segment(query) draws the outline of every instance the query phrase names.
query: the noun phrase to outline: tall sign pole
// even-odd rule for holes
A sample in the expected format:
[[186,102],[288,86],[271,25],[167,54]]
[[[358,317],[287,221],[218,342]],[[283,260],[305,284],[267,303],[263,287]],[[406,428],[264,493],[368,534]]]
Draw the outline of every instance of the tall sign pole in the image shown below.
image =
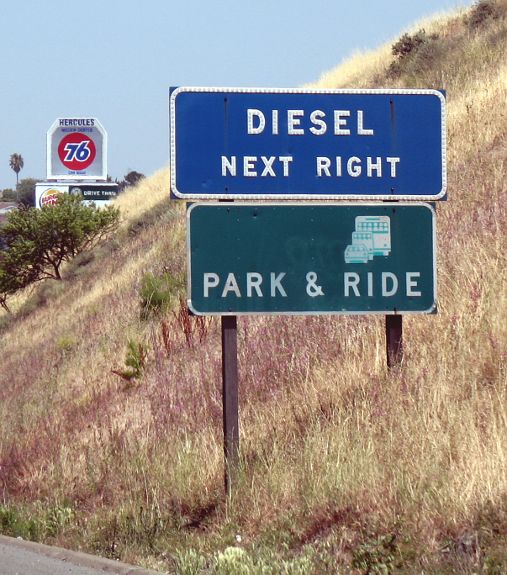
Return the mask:
[[239,396],[237,342],[237,316],[222,316],[221,321],[222,345],[222,391],[223,413],[223,423],[225,470],[224,477],[226,494],[230,498],[235,473],[238,469],[239,459]]
[[388,315],[385,319],[386,349],[387,368],[392,368],[400,365],[403,358],[403,324],[402,315]]
[[[232,494],[232,488],[239,463],[239,450],[240,446],[239,429],[239,386],[238,363],[237,330],[237,316],[221,316],[222,369],[222,396],[224,451],[224,481],[225,493],[229,499]],[[230,199],[223,202],[230,203]]]
[[403,315],[393,316],[385,315],[385,332],[386,354],[386,363],[389,370],[402,364],[403,357]]

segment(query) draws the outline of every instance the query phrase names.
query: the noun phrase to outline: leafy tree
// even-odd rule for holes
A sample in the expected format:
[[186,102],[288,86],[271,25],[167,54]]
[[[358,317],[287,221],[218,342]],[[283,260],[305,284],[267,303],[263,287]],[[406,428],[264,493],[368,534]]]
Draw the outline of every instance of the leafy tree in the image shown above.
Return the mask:
[[18,202],[27,206],[35,206],[35,186],[38,180],[31,178],[24,178],[26,179],[21,179],[17,186],[16,190],[17,194]]
[[21,155],[22,154],[15,153],[11,155],[9,164],[11,168],[16,174],[16,185],[18,185],[19,178],[19,174],[20,170],[24,167],[24,161]]
[[465,23],[470,29],[474,31],[483,26],[490,20],[496,19],[500,16],[496,2],[493,0],[480,0],[474,4],[468,16],[464,18]]
[[0,306],[9,311],[7,303],[7,299],[18,291],[29,285],[37,280],[39,271],[37,267],[29,264],[30,259],[33,253],[32,246],[28,243],[17,246],[15,250],[5,249],[9,246],[4,245],[0,255]]
[[3,201],[9,201],[16,200],[16,191],[11,188],[4,188],[1,193],[1,197]]
[[131,171],[127,174],[124,177],[125,183],[126,181],[128,185],[136,185],[141,180],[145,178],[144,174],[138,172],[134,170],[135,171]]
[[119,183],[119,187],[120,191],[124,191],[124,189],[128,187],[137,185],[141,180],[145,178],[144,174],[138,172],[134,170],[129,172],[125,175],[123,180]]
[[426,31],[423,28],[416,33],[412,35],[405,33],[396,43],[392,45],[392,54],[400,59],[405,58],[409,55],[417,51],[419,47],[427,41]]
[[17,277],[16,283],[8,285],[18,289],[36,281],[49,278],[61,280],[61,265],[82,252],[95,246],[117,228],[119,221],[119,209],[109,205],[104,208],[99,208],[93,204],[87,205],[81,202],[80,197],[62,194],[54,206],[45,206],[41,209],[23,206],[9,214],[7,221],[0,231],[0,241],[4,246],[3,256],[0,262],[0,271],[9,276]]

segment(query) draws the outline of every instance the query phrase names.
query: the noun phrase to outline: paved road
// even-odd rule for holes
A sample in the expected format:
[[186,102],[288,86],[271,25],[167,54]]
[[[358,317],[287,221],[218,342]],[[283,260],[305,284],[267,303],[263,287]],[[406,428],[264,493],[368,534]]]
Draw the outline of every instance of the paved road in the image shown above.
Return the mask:
[[114,561],[81,553],[0,536],[0,575],[103,575],[107,573],[117,575],[160,575],[160,573],[139,568]]

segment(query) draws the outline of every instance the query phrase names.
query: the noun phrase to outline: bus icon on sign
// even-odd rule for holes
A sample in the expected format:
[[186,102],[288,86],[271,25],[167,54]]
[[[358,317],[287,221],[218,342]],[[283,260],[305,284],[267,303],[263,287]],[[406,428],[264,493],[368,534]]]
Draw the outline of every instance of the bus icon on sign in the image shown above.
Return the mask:
[[375,256],[389,256],[391,249],[390,216],[357,216],[355,219],[355,230],[352,234],[352,243],[347,246],[344,253],[345,263],[367,263],[372,260]]

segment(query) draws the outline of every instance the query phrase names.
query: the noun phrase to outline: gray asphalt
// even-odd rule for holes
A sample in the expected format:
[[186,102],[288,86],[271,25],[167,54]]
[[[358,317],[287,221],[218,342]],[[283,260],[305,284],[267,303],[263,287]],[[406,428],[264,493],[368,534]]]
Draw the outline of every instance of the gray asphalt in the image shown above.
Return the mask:
[[103,575],[107,573],[117,575],[160,575],[160,573],[132,566],[122,563],[94,556],[16,539],[0,536],[0,575]]

